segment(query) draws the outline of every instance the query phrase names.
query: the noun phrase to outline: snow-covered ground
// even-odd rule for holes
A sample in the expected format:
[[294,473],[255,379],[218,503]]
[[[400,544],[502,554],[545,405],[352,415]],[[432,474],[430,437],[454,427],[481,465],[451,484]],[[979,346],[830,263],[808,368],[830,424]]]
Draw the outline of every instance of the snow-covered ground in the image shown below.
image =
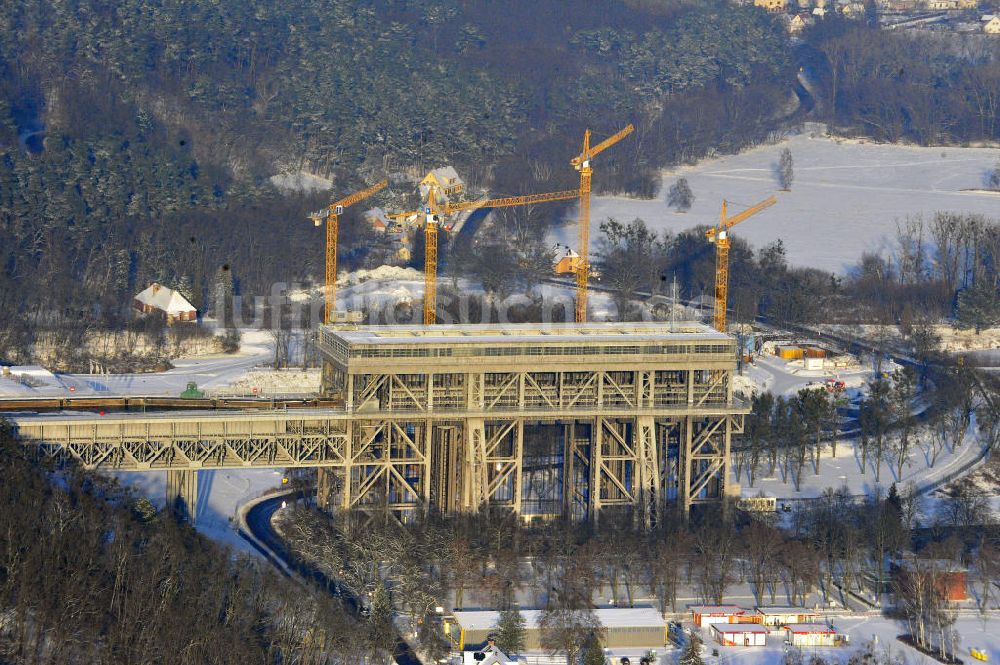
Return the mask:
[[[759,477],[753,487],[749,486],[745,468],[741,477],[735,475],[735,464],[732,481],[740,484],[742,496],[756,496],[760,493],[782,499],[814,498],[829,488],[837,489],[846,486],[852,495],[870,495],[875,488],[874,470],[870,460],[867,468],[862,474],[860,453],[854,441],[841,439],[837,445],[837,456],[833,457],[831,448],[827,446],[821,456],[818,475],[814,470],[810,458],[803,472],[801,487],[797,492],[790,476],[784,476],[779,467],[773,476]],[[846,388],[845,397],[853,401],[865,393],[865,384],[871,377],[871,368],[864,365],[846,370],[807,371],[801,368],[801,361],[788,361],[762,354],[737,382],[738,387],[770,391],[776,395],[791,396],[802,388],[822,384],[826,378],[834,377],[845,382]],[[928,442],[921,440],[914,444],[899,478],[893,462],[883,462],[878,485],[884,490],[894,482],[902,486],[912,483],[920,487],[942,480],[982,456],[982,447],[972,428],[964,443],[953,451],[947,447],[940,452],[932,468],[929,464]]]
[[293,368],[282,370],[276,370],[268,368],[250,370],[242,377],[223,388],[209,392],[230,395],[255,395],[265,397],[298,394],[314,395],[319,393],[321,381],[321,371],[317,368],[304,369],[298,368]]
[[[843,141],[802,134],[778,144],[759,147],[740,154],[712,159],[664,173],[660,197],[649,201],[617,197],[595,197],[592,201],[592,249],[599,241],[601,223],[610,217],[626,222],[638,217],[655,229],[676,232],[701,224],[716,224],[723,198],[731,202],[732,213],[777,193],[778,203],[735,229],[735,233],[759,248],[779,238],[784,242],[790,264],[821,268],[843,274],[865,252],[893,247],[897,220],[920,214],[927,220],[937,211],[969,212],[1000,218],[1000,192],[966,191],[985,188],[987,172],[1000,160],[1000,150],[985,148],[931,148]],[[696,198],[689,213],[677,213],[665,203],[666,192],[678,177],[686,177]],[[780,192],[775,170],[781,150],[788,146],[794,159],[794,182],[789,192]],[[576,245],[575,211],[565,224],[550,234],[553,243]]]
[[[210,538],[230,546],[237,552],[258,553],[247,542],[238,535],[236,528],[236,513],[239,506],[269,490],[281,487],[282,471],[277,469],[222,469],[218,470],[203,470],[198,472],[198,488],[199,504],[196,519],[196,529]],[[116,472],[112,474],[123,485],[132,487],[137,493],[150,499],[154,505],[161,509],[165,506],[166,486],[166,472],[160,471],[144,472]]]
[[787,397],[791,396],[803,388],[812,387],[823,384],[830,377],[844,382],[848,398],[854,395],[871,377],[871,369],[865,366],[843,369],[813,370],[805,370],[802,365],[802,361],[786,361],[773,356],[761,355],[755,360],[755,364],[745,370],[745,375],[758,389]]
[[[876,650],[899,658],[901,663],[908,665],[928,664],[937,662],[896,640],[897,636],[906,632],[903,624],[884,617],[859,615],[854,617],[838,619],[832,623],[838,631],[845,632],[850,638],[850,645],[839,648],[802,648],[806,663],[813,653],[835,662],[846,662],[850,656],[867,642],[877,638]],[[975,662],[969,655],[969,648],[974,647],[984,648],[989,654],[992,662],[1000,655],[1000,617],[993,616],[989,618],[985,626],[978,618],[964,617],[957,620],[955,628],[959,635],[961,648],[958,655],[966,662]],[[709,649],[717,648],[720,654],[719,658],[707,658],[705,662],[714,665],[775,665],[781,663],[786,648],[782,637],[769,637],[765,647],[720,647],[712,642],[705,642]],[[671,660],[661,660],[663,664],[675,662]]]
[[298,192],[300,191],[309,193],[325,191],[333,188],[333,182],[326,178],[304,171],[282,173],[271,176],[269,180],[274,186],[280,190],[288,192]]
[[273,356],[272,343],[265,331],[244,331],[241,349],[237,354],[218,354],[176,359],[172,361],[174,368],[160,373],[90,375],[86,374],[56,374],[52,380],[35,387],[26,386],[12,380],[0,378],[0,395],[17,396],[65,396],[170,395],[177,395],[185,389],[188,382],[194,381],[202,389],[228,385],[254,367],[269,360]]
[[756,496],[760,493],[780,499],[796,499],[818,497],[828,488],[837,489],[846,486],[851,494],[857,496],[873,494],[878,484],[884,493],[893,482],[902,487],[912,483],[920,487],[946,479],[949,475],[972,463],[982,456],[982,444],[975,436],[967,436],[964,444],[952,451],[947,447],[940,453],[933,467],[929,467],[924,450],[917,446],[911,451],[908,464],[904,465],[901,477],[897,477],[894,463],[883,462],[879,482],[875,482],[874,469],[870,459],[866,471],[862,475],[860,452],[852,441],[838,441],[836,458],[832,457],[830,448],[826,448],[820,459],[819,474],[814,473],[812,462],[808,460],[803,470],[800,490],[796,491],[790,474],[786,482],[779,468],[773,476],[759,477],[753,487],[749,486],[745,470],[743,476],[737,479],[734,472],[733,482],[741,483],[742,496]]
[[[938,347],[941,351],[957,353],[971,351],[984,353],[1000,348],[1000,327],[987,328],[977,332],[973,329],[962,330],[946,324],[937,324],[932,327],[934,334],[941,338]],[[865,325],[820,324],[814,326],[815,329],[846,336],[873,339],[883,337],[891,343],[903,339],[899,326]],[[1000,203],[998,203],[998,213],[1000,213]]]
[[[395,266],[381,266],[372,270],[360,270],[350,273],[343,273],[338,278],[337,300],[336,307],[337,311],[369,311],[374,310],[391,311],[392,307],[399,303],[420,306],[423,297],[424,285],[423,271]],[[322,298],[322,289],[316,289],[313,295],[317,298]]]

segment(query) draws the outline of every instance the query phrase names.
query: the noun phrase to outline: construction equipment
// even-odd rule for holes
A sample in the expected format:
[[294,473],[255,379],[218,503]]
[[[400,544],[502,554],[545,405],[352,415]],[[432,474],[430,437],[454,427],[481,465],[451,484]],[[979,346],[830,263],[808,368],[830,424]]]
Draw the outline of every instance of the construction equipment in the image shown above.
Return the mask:
[[706,236],[709,242],[716,244],[716,270],[713,326],[720,332],[725,332],[726,326],[728,286],[728,257],[730,245],[729,229],[741,222],[776,203],[777,199],[773,195],[767,199],[747,209],[732,217],[727,216],[727,201],[723,200],[718,227],[709,228],[706,232]]
[[576,322],[581,323],[586,322],[587,314],[587,297],[588,281],[590,276],[589,261],[590,200],[592,173],[591,161],[593,157],[625,138],[634,131],[634,126],[630,124],[624,128],[595,146],[591,147],[590,142],[591,133],[589,129],[585,130],[582,153],[571,160],[571,164],[580,174],[580,184],[579,193],[580,203],[578,252],[580,259],[577,265],[576,278],[577,283],[575,317]]
[[425,245],[423,315],[423,324],[428,325],[436,323],[436,282],[438,249],[437,226],[439,219],[437,201],[437,192],[435,187],[431,186],[428,192],[427,203],[425,209]]
[[186,389],[180,393],[180,399],[201,399],[205,398],[205,392],[198,389],[196,382],[187,382]]
[[380,191],[388,186],[388,180],[383,180],[375,185],[347,196],[329,205],[326,209],[308,215],[317,227],[326,221],[325,292],[325,301],[324,324],[330,324],[333,319],[336,301],[336,278],[337,240],[339,221],[339,217],[347,207],[363,200]]
[[[566,200],[577,198],[580,193],[576,190],[567,190],[556,192],[489,199],[456,203],[446,202],[442,208],[437,203],[437,191],[432,186],[429,191],[424,211],[426,216],[425,233],[425,254],[424,273],[425,281],[423,321],[426,326],[436,323],[436,285],[437,263],[437,228],[440,214],[449,214],[467,210],[483,208],[499,208],[521,206]],[[404,213],[403,216],[410,216],[414,213]]]

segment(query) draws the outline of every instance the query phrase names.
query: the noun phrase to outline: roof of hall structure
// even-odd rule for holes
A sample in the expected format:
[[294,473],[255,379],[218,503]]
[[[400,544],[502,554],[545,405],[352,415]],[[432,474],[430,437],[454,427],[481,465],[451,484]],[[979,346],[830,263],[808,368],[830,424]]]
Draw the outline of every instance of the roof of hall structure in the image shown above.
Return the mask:
[[701,323],[686,321],[672,324],[660,322],[618,323],[486,324],[422,325],[329,327],[328,331],[350,345],[503,344],[528,342],[561,344],[578,343],[693,341],[725,342],[733,338]]

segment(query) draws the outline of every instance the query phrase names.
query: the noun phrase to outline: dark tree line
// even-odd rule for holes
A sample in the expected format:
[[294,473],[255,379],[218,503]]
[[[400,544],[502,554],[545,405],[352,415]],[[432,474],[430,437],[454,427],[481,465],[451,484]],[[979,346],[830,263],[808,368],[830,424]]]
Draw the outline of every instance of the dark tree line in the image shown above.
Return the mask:
[[[705,237],[706,227],[700,226],[673,234],[668,231],[659,233],[648,228],[640,218],[626,223],[611,219],[601,225],[602,233],[597,249],[602,283],[616,290],[620,315],[628,319],[640,315],[628,304],[631,299],[643,300],[636,292],[659,294],[667,293],[672,280],[676,278],[681,299],[710,303],[714,293],[716,261],[715,248]],[[788,265],[783,244],[780,239],[756,250],[738,236],[732,236],[729,254],[729,306],[732,312],[729,320],[743,322],[762,316],[781,322],[811,321],[821,316],[828,321],[831,307],[844,292],[840,279],[831,273],[811,268],[793,268]]]
[[1000,324],[1000,224],[995,220],[977,215],[939,212],[929,219],[909,218],[899,222],[894,251],[884,255],[864,254],[852,274],[849,286],[857,297],[858,316],[874,322],[898,323],[910,328],[937,318],[953,318],[958,326],[978,330]]
[[0,420],[0,503],[0,617],[0,660],[13,665],[44,663],[98,663],[111,665],[153,663],[272,664],[278,662],[336,663],[360,661],[353,635],[359,629],[338,603],[279,578],[259,560],[236,556],[176,521],[169,513],[158,514],[146,499],[138,499],[104,478],[72,468],[54,469],[41,467],[13,442],[8,426]]
[[[928,324],[950,318],[959,327],[979,330],[1000,324],[1000,223],[978,215],[938,212],[930,219],[907,219],[899,223],[895,246],[889,253],[863,255],[845,278],[818,269],[789,267],[781,240],[755,250],[737,235],[732,237],[729,258],[729,304],[731,321],[748,322],[760,315],[780,324],[800,322],[900,324],[908,341],[918,346],[932,346]],[[622,317],[638,316],[628,303],[643,298],[635,293],[664,293],[675,276],[683,299],[709,299],[714,292],[715,248],[705,237],[703,226],[675,233],[651,231],[640,218],[627,223],[612,219],[602,224],[597,249],[603,284],[615,289]]]
[[1000,46],[987,35],[977,34],[960,36],[953,33],[933,33],[905,31],[882,31],[864,22],[847,20],[830,14],[806,33],[805,40],[819,58],[810,60],[812,72],[822,83],[823,111],[830,122],[841,129],[887,141],[907,140],[927,145],[991,141],[1000,138]]

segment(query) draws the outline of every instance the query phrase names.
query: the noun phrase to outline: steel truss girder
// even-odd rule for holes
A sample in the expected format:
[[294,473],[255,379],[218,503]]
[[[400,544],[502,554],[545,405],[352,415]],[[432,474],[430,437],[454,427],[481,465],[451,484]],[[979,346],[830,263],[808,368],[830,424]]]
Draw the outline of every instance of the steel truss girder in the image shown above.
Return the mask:
[[730,400],[730,371],[725,369],[700,369],[670,370],[672,377],[665,382],[657,380],[658,371],[646,369],[571,369],[540,371],[473,372],[455,375],[461,377],[453,384],[438,386],[435,373],[414,374],[378,373],[350,375],[348,412],[378,411],[382,413],[429,412],[442,408],[435,398],[447,397],[445,409],[478,413],[488,419],[492,413],[513,410],[548,410],[565,413],[583,409],[653,409],[664,406],[710,407]]
[[[439,473],[437,485],[449,487],[442,510],[478,510],[482,505],[504,506],[520,512],[525,426],[537,421],[566,423],[567,432],[562,487],[565,511],[580,517],[596,518],[602,507],[624,506],[648,524],[674,486],[685,511],[696,502],[719,499],[725,487],[730,436],[743,430],[742,408],[730,401],[731,386],[725,370],[689,369],[664,371],[650,370],[519,372],[409,375],[389,373],[347,377],[347,408],[299,416],[285,413],[177,415],[116,414],[103,419],[27,419],[17,423],[23,442],[49,458],[73,458],[88,469],[145,470],[311,467],[331,469],[323,474],[324,493],[340,491],[336,505],[345,508],[382,504],[400,513],[429,507],[434,431],[450,429],[449,440],[441,445],[448,462],[447,478]],[[677,457],[667,458],[667,430],[675,426],[681,446]],[[402,410],[386,411],[383,402],[388,391]]]
[[342,506],[346,509],[357,508],[384,508],[396,513],[427,509],[430,486],[430,460],[429,443],[432,424],[426,421],[366,420],[354,422],[352,429],[351,453],[344,465]]
[[48,457],[67,456],[79,462],[84,468],[133,471],[212,468],[266,468],[338,466],[344,464],[344,435],[333,435],[284,434],[267,436],[239,437],[214,436],[198,439],[175,438],[167,439],[126,439],[58,442],[48,441],[37,445],[39,452]]
[[[725,495],[729,471],[731,434],[742,428],[742,416],[724,415],[701,418],[688,417],[684,419],[681,451],[683,472],[680,479],[679,496],[684,510],[687,514],[693,504],[721,500]],[[714,492],[706,495],[713,481],[718,484]]]
[[474,511],[485,505],[508,507],[519,513],[521,505],[523,462],[523,441],[524,421],[520,419],[507,419],[503,420],[474,418],[466,420],[464,441],[465,445],[463,470],[464,490],[462,508],[467,511]]

